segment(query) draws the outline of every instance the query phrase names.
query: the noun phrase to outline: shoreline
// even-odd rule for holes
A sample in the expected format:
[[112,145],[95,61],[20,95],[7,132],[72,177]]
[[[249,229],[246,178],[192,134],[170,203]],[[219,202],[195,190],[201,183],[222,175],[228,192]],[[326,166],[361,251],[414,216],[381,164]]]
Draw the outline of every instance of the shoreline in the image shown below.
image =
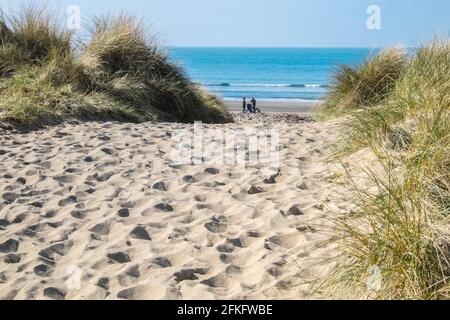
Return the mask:
[[[313,114],[316,109],[323,101],[305,101],[295,100],[291,101],[287,100],[263,100],[259,99],[261,100],[257,100],[257,107],[260,108],[262,112],[277,113],[300,113]],[[225,99],[224,98],[223,102],[225,106],[225,110],[231,112],[242,111],[242,100],[236,99],[237,100]]]

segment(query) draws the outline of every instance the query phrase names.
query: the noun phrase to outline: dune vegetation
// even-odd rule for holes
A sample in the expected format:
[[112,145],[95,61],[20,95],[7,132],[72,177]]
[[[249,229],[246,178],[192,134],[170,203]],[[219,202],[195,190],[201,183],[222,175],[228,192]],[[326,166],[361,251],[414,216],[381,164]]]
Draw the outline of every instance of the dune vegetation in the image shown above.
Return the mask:
[[[356,67],[343,66],[336,72],[333,89],[320,113],[323,118],[345,116],[345,133],[339,144],[336,154],[341,159],[357,151],[372,153],[377,164],[363,167],[365,177],[369,183],[363,188],[347,170],[347,180],[355,200],[356,210],[345,215],[339,215],[335,222],[338,230],[342,253],[329,283],[363,298],[392,299],[450,299],[450,102],[450,42],[439,40],[422,47],[409,54],[396,49],[382,51]],[[379,288],[370,288],[366,282],[374,267],[379,273]],[[361,167],[360,163],[353,163],[355,167]]]
[[228,122],[230,117],[224,112],[221,102],[191,82],[180,68],[169,60],[167,54],[140,21],[131,16],[99,17],[93,19],[88,40],[82,41],[63,28],[56,18],[57,14],[46,7],[33,5],[22,8],[19,12],[0,12],[0,123],[8,123],[25,127],[39,126],[71,118],[99,120],[114,120],[139,122],[157,119],[171,121],[190,122],[196,120],[207,122]]

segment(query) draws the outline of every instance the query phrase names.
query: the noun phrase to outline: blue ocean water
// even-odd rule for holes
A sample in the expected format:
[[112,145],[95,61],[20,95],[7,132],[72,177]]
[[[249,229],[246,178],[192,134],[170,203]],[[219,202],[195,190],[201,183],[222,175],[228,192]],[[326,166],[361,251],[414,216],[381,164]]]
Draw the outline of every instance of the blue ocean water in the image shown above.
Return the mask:
[[334,68],[339,64],[347,64],[354,65],[362,62],[368,54],[373,53],[373,49],[355,48],[196,48],[179,47],[170,49],[170,56],[172,60],[182,65],[191,78],[213,92],[226,99],[240,99],[244,97],[254,97],[258,99],[281,99],[318,100],[326,93]]

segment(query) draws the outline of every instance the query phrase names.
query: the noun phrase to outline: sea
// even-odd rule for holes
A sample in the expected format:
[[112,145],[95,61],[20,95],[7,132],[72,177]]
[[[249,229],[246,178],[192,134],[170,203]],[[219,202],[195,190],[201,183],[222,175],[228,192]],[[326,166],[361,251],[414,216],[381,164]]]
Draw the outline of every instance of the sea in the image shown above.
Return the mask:
[[321,100],[329,89],[334,71],[339,64],[356,65],[364,61],[367,56],[374,53],[375,49],[361,48],[209,48],[203,48],[176,47],[169,49],[171,59],[183,67],[190,78],[212,92],[226,100],[242,99],[244,97],[269,100],[295,100],[312,102]]

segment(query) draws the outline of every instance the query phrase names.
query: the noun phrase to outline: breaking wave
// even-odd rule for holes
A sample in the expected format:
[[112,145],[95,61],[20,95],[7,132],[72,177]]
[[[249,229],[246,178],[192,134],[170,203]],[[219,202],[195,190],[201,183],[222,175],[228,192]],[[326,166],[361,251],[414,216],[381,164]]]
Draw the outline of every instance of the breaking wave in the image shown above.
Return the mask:
[[240,84],[238,83],[234,84],[228,83],[224,82],[226,83],[209,83],[203,84],[204,86],[213,87],[277,87],[298,88],[329,88],[330,86],[331,85],[315,84],[257,84],[259,83],[253,84]]

